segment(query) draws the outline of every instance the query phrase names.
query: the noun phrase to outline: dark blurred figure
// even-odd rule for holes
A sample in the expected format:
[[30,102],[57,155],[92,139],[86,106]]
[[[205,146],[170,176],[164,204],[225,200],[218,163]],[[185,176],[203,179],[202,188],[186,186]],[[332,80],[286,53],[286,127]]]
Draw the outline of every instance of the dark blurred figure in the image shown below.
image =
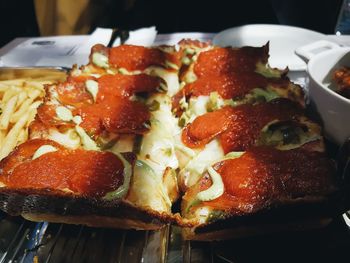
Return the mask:
[[[334,30],[342,0],[243,0],[239,1],[227,0],[212,0],[208,1],[192,0],[175,0],[171,1],[157,0],[130,0],[129,3],[130,6],[124,13],[121,20],[119,22],[119,26],[128,29],[133,29],[145,26],[155,25],[160,33],[164,33],[189,31],[218,32],[227,28],[248,24],[258,23],[291,25],[296,26],[303,27],[321,32],[327,34],[334,34]],[[108,25],[113,27],[113,22],[112,23]]]
[[1,13],[0,18],[0,47],[13,39],[17,37],[37,36],[39,35],[39,31],[36,19],[33,2],[32,0],[0,0],[0,9]]
[[334,34],[338,15],[343,1],[341,0],[311,0],[307,1],[303,0],[270,0],[273,7],[276,15],[280,24],[297,26],[302,27],[321,32],[327,34]]
[[[37,15],[40,26],[41,35],[80,34],[88,34],[97,27],[121,28],[130,30],[147,26],[155,25],[159,33],[184,32],[196,31],[207,32],[218,32],[224,29],[241,25],[259,23],[292,25],[307,28],[328,34],[333,34],[342,0],[244,0],[238,1],[226,0],[110,0],[35,0]],[[1,13],[0,20],[2,26],[0,47],[15,37],[30,36],[35,36],[39,33],[32,0],[0,0]]]
[[132,8],[129,8],[121,21],[120,26],[133,29],[145,26],[156,25],[158,32],[162,33],[199,31],[204,32],[218,32],[226,28],[252,23],[268,23],[276,24],[278,21],[270,2],[262,0],[256,1],[247,1],[213,0],[209,1],[191,0],[175,0],[171,1],[157,0],[134,0]]

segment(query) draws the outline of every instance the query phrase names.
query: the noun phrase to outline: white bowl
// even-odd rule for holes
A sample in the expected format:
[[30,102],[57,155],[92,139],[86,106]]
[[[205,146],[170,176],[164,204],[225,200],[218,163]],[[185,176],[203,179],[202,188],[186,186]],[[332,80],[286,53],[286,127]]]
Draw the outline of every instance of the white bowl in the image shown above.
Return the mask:
[[[350,137],[350,100],[340,95],[329,88],[330,81],[334,70],[342,66],[350,66],[350,48],[344,48],[332,43],[321,41],[301,48],[296,50],[296,53],[301,57],[307,61],[308,60],[307,70],[309,78],[308,93],[311,105],[319,113],[324,125],[325,136],[337,144],[342,144],[346,139]],[[316,54],[311,52],[312,48],[313,48],[319,51],[323,49],[324,50]]]

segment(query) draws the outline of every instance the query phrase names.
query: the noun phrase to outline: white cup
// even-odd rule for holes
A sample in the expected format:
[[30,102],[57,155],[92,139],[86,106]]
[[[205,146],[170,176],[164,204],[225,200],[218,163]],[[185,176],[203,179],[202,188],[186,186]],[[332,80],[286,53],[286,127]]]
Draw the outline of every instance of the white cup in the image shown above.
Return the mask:
[[308,92],[311,106],[317,111],[323,121],[325,136],[340,146],[350,136],[350,100],[340,95],[329,88],[329,86],[333,72],[338,68],[345,66],[350,67],[350,47],[341,47],[337,44],[325,40],[321,40],[297,49],[295,53],[307,62],[307,71],[309,79]]

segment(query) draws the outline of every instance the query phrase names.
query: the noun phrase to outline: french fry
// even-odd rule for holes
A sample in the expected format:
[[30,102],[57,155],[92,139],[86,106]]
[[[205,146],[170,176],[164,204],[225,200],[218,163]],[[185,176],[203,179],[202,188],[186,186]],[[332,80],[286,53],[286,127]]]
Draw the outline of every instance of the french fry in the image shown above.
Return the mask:
[[28,130],[26,129],[21,129],[17,139],[16,145],[18,145],[26,141],[28,137]]
[[40,90],[34,89],[29,93],[28,92],[28,97],[33,100],[34,100],[39,97],[42,92]]
[[[34,119],[37,112],[37,107],[33,107],[31,110],[30,108],[29,115],[26,126],[27,128]],[[36,103],[31,104],[33,105]]]
[[7,102],[3,109],[3,110],[0,121],[0,129],[2,130],[6,130],[8,127],[12,113],[14,112],[18,96],[14,96]]
[[3,80],[0,81],[0,154],[0,160],[7,156],[17,145],[25,142],[28,138],[28,127],[35,117],[38,107],[42,102],[45,92],[44,85],[52,83],[53,82],[43,78],[41,79],[25,79]]
[[28,81],[27,80],[26,85],[36,89],[43,90],[43,87],[44,85],[52,83],[53,82],[47,81],[42,80],[40,81]]
[[25,100],[21,106],[17,111],[12,114],[11,119],[10,118],[11,123],[13,123],[17,122],[22,115],[26,112],[27,112],[29,108],[33,102],[33,99],[30,98],[30,99]]
[[4,131],[0,130],[0,144],[1,146],[3,142],[5,138],[4,134],[5,135]]
[[35,109],[36,110],[42,103],[41,99],[40,101],[36,101],[31,104],[29,108],[32,110],[33,109]]
[[20,86],[24,81],[24,79],[14,79],[12,80],[1,80],[0,84],[1,83],[3,85],[12,86],[10,85],[15,85]]
[[27,94],[26,91],[21,91],[18,95],[17,106],[16,104],[16,108],[17,110],[26,99],[27,98]]
[[9,89],[9,85],[8,85],[4,83],[1,83],[0,81],[0,92],[4,93],[5,92]]
[[15,88],[11,86],[5,91],[5,92],[2,99],[2,104],[4,104],[9,101],[12,97],[16,95],[16,93],[17,93]]
[[18,122],[14,125],[5,138],[5,139],[0,151],[0,160],[7,156],[15,147],[18,139],[18,137],[21,131],[27,122],[27,121],[29,114],[30,113],[27,113],[22,116],[21,117]]

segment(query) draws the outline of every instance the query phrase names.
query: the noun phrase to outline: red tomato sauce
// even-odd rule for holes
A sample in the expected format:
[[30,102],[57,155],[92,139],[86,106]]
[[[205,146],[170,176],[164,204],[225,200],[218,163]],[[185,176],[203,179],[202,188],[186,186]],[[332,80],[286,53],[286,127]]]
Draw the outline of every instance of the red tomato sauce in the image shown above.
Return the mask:
[[64,147],[57,143],[53,141],[45,139],[31,139],[33,140],[29,140],[22,144],[18,146],[11,152],[9,156],[2,160],[0,164],[0,169],[2,169],[3,173],[3,174],[7,174],[11,173],[14,168],[18,165],[22,163],[24,163],[31,160],[33,155],[38,148],[43,145],[49,145],[53,146],[58,149],[63,149]]
[[118,74],[114,75],[104,75],[98,79],[99,90],[97,96],[97,101],[98,103],[105,100],[106,98],[115,97],[113,96],[122,97],[129,97],[136,93],[145,92],[155,92],[161,83],[161,79],[159,78],[144,74],[134,75],[127,75]]
[[159,49],[151,48],[147,48],[142,46],[128,45],[122,45],[120,46],[111,48],[109,52],[109,62],[112,66],[120,68],[124,68],[130,71],[139,70],[143,70],[151,66],[164,66],[167,58],[167,54]]
[[270,122],[274,120],[286,121],[287,120],[292,120],[302,114],[302,110],[297,104],[286,99],[278,99],[267,103],[262,103],[254,105],[246,104],[235,107],[227,106],[217,111],[208,113],[198,117],[191,123],[186,126],[182,133],[182,140],[188,147],[195,148],[202,147],[214,138],[218,137],[220,141],[225,153],[232,151],[242,151],[254,145],[256,140],[260,134],[262,128]]
[[93,103],[93,99],[91,94],[86,90],[85,86],[85,82],[89,79],[95,79],[91,77],[88,78],[84,77],[80,77],[78,78],[70,78],[67,82],[59,84],[56,87],[56,92],[57,90],[59,100],[62,104],[67,105],[78,107],[85,105],[91,104]]
[[181,112],[179,101],[185,96],[187,100],[192,97],[205,96],[209,96],[211,92],[216,92],[224,99],[231,99],[243,96],[250,92],[252,90],[256,88],[266,88],[270,81],[270,80],[259,74],[254,72],[244,72],[227,75],[210,75],[201,77],[192,83],[188,84],[175,95],[172,99],[173,104],[172,104],[174,112]]
[[[86,151],[81,149],[73,150],[64,149],[56,144],[45,140],[33,140],[21,145],[18,149],[14,151],[2,165],[2,172],[1,176],[7,187],[14,188],[47,189],[63,190],[68,189],[76,194],[94,197],[102,197],[108,192],[115,190],[123,183],[123,163],[117,156],[109,152]],[[47,144],[52,144],[59,149],[58,151],[47,153],[33,160],[31,158],[37,149],[41,146]]]
[[[81,127],[85,129],[90,136],[97,136],[103,133],[105,130],[114,133],[132,133],[141,134],[149,130],[145,123],[149,121],[150,113],[146,105],[138,102],[130,100],[130,96],[142,92],[153,92],[158,88],[162,80],[156,77],[143,74],[137,75],[126,75],[118,74],[116,75],[105,75],[97,79],[90,77],[71,77],[66,82],[50,88],[49,93],[57,91],[59,97],[60,103],[65,106],[69,105],[72,112],[73,116],[79,115],[82,119]],[[47,127],[54,126],[76,126],[72,121],[64,121],[58,118],[56,113],[56,109],[59,105],[55,104],[52,93],[50,98],[40,106],[38,110],[38,121]],[[95,103],[92,96],[87,90],[85,83],[88,78],[97,81],[99,86],[96,101]]]
[[147,131],[149,129],[143,124],[149,120],[150,116],[149,110],[144,104],[119,97],[115,97],[107,100],[100,104],[95,104],[80,108],[74,111],[74,115],[78,115],[82,117],[82,123],[79,125],[92,135],[99,135],[104,130],[117,133],[130,133],[141,134]]
[[185,86],[184,88],[188,90],[188,94],[197,97],[202,95],[207,96],[212,92],[217,92],[221,97],[225,99],[229,99],[243,95],[255,88],[264,88],[268,84],[268,80],[266,78],[259,74],[251,72],[252,73],[245,73],[235,74],[224,76],[209,76],[203,77],[192,83]]
[[193,122],[187,125],[184,129],[182,133],[182,140],[187,147],[195,148],[203,146],[216,137],[227,130],[231,124],[231,120],[232,116],[235,116],[236,112],[233,107],[227,106],[219,110],[205,114],[196,118]]
[[234,71],[242,72],[247,71],[255,71],[257,62],[262,62],[260,63],[266,64],[268,59],[268,51],[269,49],[268,44],[264,46],[259,48],[253,47],[243,47],[238,49],[226,48],[216,48],[206,51],[200,53],[197,60],[194,65],[194,73],[199,77],[211,75],[223,75],[232,73]]

